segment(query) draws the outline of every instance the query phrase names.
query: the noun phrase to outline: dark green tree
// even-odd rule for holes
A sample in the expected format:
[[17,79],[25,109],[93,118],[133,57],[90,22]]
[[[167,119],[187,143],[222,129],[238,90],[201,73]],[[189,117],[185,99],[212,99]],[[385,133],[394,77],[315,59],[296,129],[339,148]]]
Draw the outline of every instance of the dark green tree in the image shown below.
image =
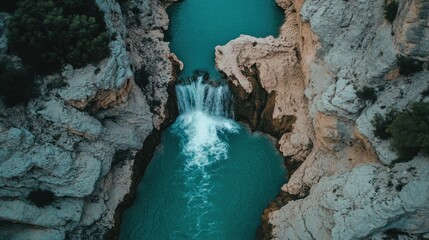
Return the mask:
[[357,97],[363,101],[368,101],[372,103],[374,103],[377,99],[377,97],[375,89],[371,87],[364,86],[363,88],[357,91],[356,92]]
[[0,11],[8,12],[12,12],[16,10],[16,5],[18,1],[19,0],[1,0],[0,3]]
[[6,106],[10,107],[14,106],[18,104],[25,103],[31,98],[33,92],[33,88],[34,76],[31,72],[24,68],[18,66],[9,59],[3,57],[0,61],[0,96],[2,96]]
[[109,52],[108,47],[108,38],[103,20],[102,19],[102,14],[93,0],[71,0],[23,0],[18,3],[18,8],[8,24],[9,30],[8,43],[10,52],[19,56],[23,59],[24,63],[34,67],[35,71],[42,73],[50,73],[59,69],[66,64],[71,64],[75,67],[81,67],[89,63],[96,62],[108,56]]
[[395,118],[397,113],[395,110],[391,110],[383,117],[380,113],[376,113],[372,121],[371,121],[374,127],[375,128],[373,132],[375,136],[383,140],[386,140],[391,137],[391,133],[387,131],[388,128],[392,123]]
[[423,63],[420,61],[410,58],[411,57],[398,56],[397,58],[399,67],[399,71],[401,75],[409,75],[423,70]]
[[385,19],[389,21],[391,23],[395,20],[398,9],[398,4],[396,0],[392,0],[388,3],[385,3],[384,9],[384,13]]
[[429,103],[418,102],[413,104],[410,109],[402,112],[398,114],[390,125],[387,130],[392,135],[391,146],[397,153],[400,161],[410,160],[420,152],[422,152],[424,156],[429,156]]

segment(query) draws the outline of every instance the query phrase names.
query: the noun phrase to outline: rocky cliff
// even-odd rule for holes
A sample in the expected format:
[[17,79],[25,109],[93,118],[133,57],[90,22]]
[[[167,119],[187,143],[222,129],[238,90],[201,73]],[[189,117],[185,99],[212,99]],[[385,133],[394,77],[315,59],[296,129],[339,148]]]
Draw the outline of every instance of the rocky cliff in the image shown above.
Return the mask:
[[[170,53],[167,43],[163,42],[163,32],[169,26],[164,4],[156,0],[144,1],[122,1],[121,6],[116,0],[96,0],[104,15],[111,41],[109,45],[111,52],[110,57],[95,65],[89,65],[81,69],[65,68],[62,74],[48,76],[38,80],[40,87],[40,95],[25,106],[7,108],[0,102],[0,239],[101,239],[117,222],[118,214],[117,209],[121,202],[129,198],[129,193],[136,176],[136,165],[149,159],[135,159],[136,153],[141,149],[146,138],[152,133],[161,129],[175,117],[174,107],[170,107],[168,93],[180,65],[175,56]],[[52,193],[54,201],[43,207],[36,206],[29,196],[36,192],[42,192],[40,198],[48,198]],[[1,53],[5,54],[4,33],[2,29],[1,44]],[[8,15],[2,14],[2,20],[7,19]]]
[[[398,1],[398,11],[392,24],[384,18],[384,1],[302,0],[276,0],[285,11],[286,19],[278,37],[256,38],[249,36],[241,36],[225,45],[216,47],[216,65],[228,79],[241,109],[237,109],[237,118],[249,124],[253,129],[267,132],[277,137],[280,150],[287,159],[286,163],[293,172],[287,184],[282,187],[282,192],[265,212],[263,218],[263,238],[286,239],[337,239],[380,238],[393,229],[397,232],[405,232],[415,237],[429,231],[429,201],[428,160],[421,156],[407,163],[395,163],[396,155],[389,147],[389,142],[374,136],[372,120],[377,113],[384,115],[389,111],[407,109],[412,102],[420,101],[429,102],[429,97],[423,92],[429,87],[429,74],[427,70],[412,75],[404,76],[399,75],[398,56],[421,60],[427,67],[429,38],[427,25],[429,5],[425,0],[407,1]],[[377,92],[377,100],[373,103],[357,97],[357,91],[365,86],[372,88]]]

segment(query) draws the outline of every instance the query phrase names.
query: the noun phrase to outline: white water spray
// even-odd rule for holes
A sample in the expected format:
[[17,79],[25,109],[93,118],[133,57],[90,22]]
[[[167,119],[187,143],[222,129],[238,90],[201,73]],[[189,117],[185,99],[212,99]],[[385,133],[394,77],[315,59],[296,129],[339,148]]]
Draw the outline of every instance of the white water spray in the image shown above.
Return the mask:
[[226,85],[213,86],[204,82],[202,75],[188,85],[180,85],[176,86],[176,91],[179,107],[180,115],[178,119],[177,129],[176,133],[179,133],[185,141],[183,145],[183,153],[188,158],[187,167],[203,167],[216,161],[227,158],[228,145],[219,136],[225,132],[237,132],[239,127],[234,121],[228,118],[232,116],[232,97],[230,91]]
[[[192,238],[198,239],[201,235],[214,234],[214,229],[218,229],[217,222],[210,222],[213,220],[210,216],[216,207],[212,205],[209,199],[213,185],[210,180],[215,174],[216,170],[211,167],[213,163],[228,159],[228,143],[224,140],[226,132],[239,132],[239,125],[229,118],[233,116],[232,109],[232,97],[227,85],[214,86],[205,82],[202,75],[189,84],[176,86],[176,91],[179,107],[180,115],[173,126],[173,131],[180,136],[182,148],[182,153],[186,162],[183,173],[186,177],[185,184],[186,188],[184,194],[185,199],[187,199],[187,213],[184,217],[190,221],[196,221],[195,229],[191,231],[196,233]],[[198,213],[197,217],[194,213]]]

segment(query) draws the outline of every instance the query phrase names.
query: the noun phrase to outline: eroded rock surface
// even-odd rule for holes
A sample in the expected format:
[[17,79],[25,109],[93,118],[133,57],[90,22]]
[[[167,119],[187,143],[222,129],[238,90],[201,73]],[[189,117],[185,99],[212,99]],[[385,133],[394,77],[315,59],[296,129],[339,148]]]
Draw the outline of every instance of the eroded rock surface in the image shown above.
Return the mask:
[[[285,156],[302,163],[293,173],[277,198],[271,202],[262,217],[262,239],[356,239],[368,237],[379,239],[395,231],[406,232],[400,236],[415,238],[428,231],[428,204],[427,200],[428,184],[424,178],[428,170],[428,160],[421,156],[408,163],[395,164],[396,155],[389,147],[389,141],[381,140],[374,136],[372,118],[378,113],[383,115],[393,109],[400,111],[417,101],[429,101],[425,91],[429,85],[429,74],[427,70],[407,76],[400,76],[397,55],[422,61],[424,68],[428,63],[427,41],[428,3],[422,0],[410,1],[399,1],[398,13],[393,23],[389,23],[384,17],[384,1],[302,0],[276,0],[285,11],[286,19],[278,37],[257,38],[241,36],[225,45],[216,47],[216,65],[227,77],[241,107],[245,106],[244,114],[238,110],[238,119],[248,123],[252,128],[268,132],[279,139],[279,148]],[[357,92],[365,86],[374,89],[378,99],[374,102],[359,98]],[[415,199],[408,198],[417,192],[422,191]]]
[[[117,208],[130,192],[133,178],[135,155],[142,147],[145,140],[154,129],[160,129],[176,114],[168,109],[169,95],[167,89],[176,76],[174,66],[181,65],[171,57],[167,43],[163,42],[163,31],[168,27],[168,18],[163,4],[158,1],[129,1],[121,6],[116,0],[96,0],[104,14],[107,28],[112,40],[109,45],[111,52],[110,57],[95,65],[89,65],[81,69],[74,69],[68,65],[61,74],[48,76],[40,80],[40,96],[30,101],[28,105],[7,108],[0,102],[0,222],[0,239],[28,239],[30,231],[32,239],[100,239],[117,223],[115,217]],[[36,189],[48,190],[54,194],[54,201],[43,207],[37,207],[28,195]],[[148,73],[143,87],[140,79],[136,80],[140,69],[145,69]],[[4,32],[1,30],[0,45],[3,54]],[[2,14],[0,18],[5,19],[8,15]],[[4,28],[3,20],[0,28]],[[51,86],[63,86],[57,88]]]
[[272,236],[276,239],[359,239],[370,236],[377,232],[392,228],[417,234],[429,231],[429,223],[427,217],[429,213],[429,182],[427,178],[429,171],[429,163],[427,159],[419,158],[411,162],[398,164],[393,167],[384,166],[377,164],[362,165],[342,174],[338,174],[334,176],[321,178],[319,182],[311,188],[309,196],[304,199],[290,202],[279,210],[272,213],[270,217],[270,222],[275,225]]
[[[246,36],[241,36],[225,45],[216,47],[216,64],[220,71],[224,73],[230,81],[230,85],[234,93],[236,106],[235,115],[238,120],[249,124],[252,129],[266,132],[280,139],[280,149],[284,155],[302,161],[308,155],[312,146],[311,133],[308,115],[307,104],[304,94],[303,74],[300,65],[301,58],[295,42],[277,38],[271,36],[263,39]],[[295,27],[290,21],[285,24]],[[281,31],[284,36],[289,33]]]

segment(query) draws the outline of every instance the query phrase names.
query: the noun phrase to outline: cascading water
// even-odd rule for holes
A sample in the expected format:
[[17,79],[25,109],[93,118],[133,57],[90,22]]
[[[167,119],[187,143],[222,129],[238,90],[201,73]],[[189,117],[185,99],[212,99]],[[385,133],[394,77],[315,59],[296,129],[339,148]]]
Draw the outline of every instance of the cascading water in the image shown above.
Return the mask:
[[188,84],[176,85],[176,92],[180,115],[174,128],[176,133],[184,138],[183,149],[183,154],[188,158],[187,166],[192,167],[196,166],[201,168],[216,161],[227,158],[227,144],[221,139],[219,135],[226,131],[229,132],[238,132],[238,125],[228,117],[232,116],[232,97],[227,85],[223,85],[213,86],[204,81],[204,76],[199,76]]
[[[175,123],[163,131],[160,144],[146,170],[137,190],[137,197],[134,203],[123,215],[120,234],[121,240],[195,239],[212,240],[245,240],[254,239],[260,216],[267,204],[275,197],[285,180],[285,171],[282,157],[269,139],[257,133],[253,133],[246,127],[234,121],[232,99],[231,93],[226,85],[218,81],[210,81],[207,74],[201,74],[175,87],[176,91],[180,114]],[[193,69],[206,69],[211,76],[220,79],[220,74],[214,67],[214,47],[226,43],[242,34],[248,34],[261,37],[276,33],[283,19],[283,13],[273,0],[184,0],[169,7],[171,39],[170,48],[186,64],[181,76],[191,75]]]
[[209,198],[211,193],[213,172],[206,168],[218,161],[226,160],[228,157],[228,144],[221,136],[226,133],[238,133],[239,127],[233,120],[226,118],[232,116],[232,97],[227,85],[223,85],[213,86],[204,81],[204,76],[198,76],[195,80],[190,83],[176,86],[176,93],[178,101],[180,115],[172,130],[181,137],[182,153],[186,161],[184,168],[184,172],[188,177],[185,182],[186,190],[184,196],[187,200],[187,210],[184,218],[189,221],[196,220],[193,238],[199,239],[214,234],[219,227],[219,223],[212,215],[216,210],[214,205],[210,202]]
[[209,115],[225,117],[231,117],[233,113],[232,105],[232,98],[231,93],[227,85],[216,83],[216,87],[206,81],[208,80],[203,76],[197,76],[195,80],[190,82],[189,84],[182,84],[176,86],[176,91],[180,114],[184,114],[199,111]]
[[121,229],[121,239],[251,239],[255,237],[255,232],[259,222],[259,216],[268,202],[275,196],[284,180],[285,170],[282,163],[282,158],[268,139],[260,135],[251,134],[249,130],[228,117],[232,117],[232,97],[227,85],[209,83],[204,77],[198,77],[186,84],[176,85],[176,91],[180,114],[176,122],[162,134],[162,142],[146,172],[138,189],[139,193],[135,204],[125,213]]

